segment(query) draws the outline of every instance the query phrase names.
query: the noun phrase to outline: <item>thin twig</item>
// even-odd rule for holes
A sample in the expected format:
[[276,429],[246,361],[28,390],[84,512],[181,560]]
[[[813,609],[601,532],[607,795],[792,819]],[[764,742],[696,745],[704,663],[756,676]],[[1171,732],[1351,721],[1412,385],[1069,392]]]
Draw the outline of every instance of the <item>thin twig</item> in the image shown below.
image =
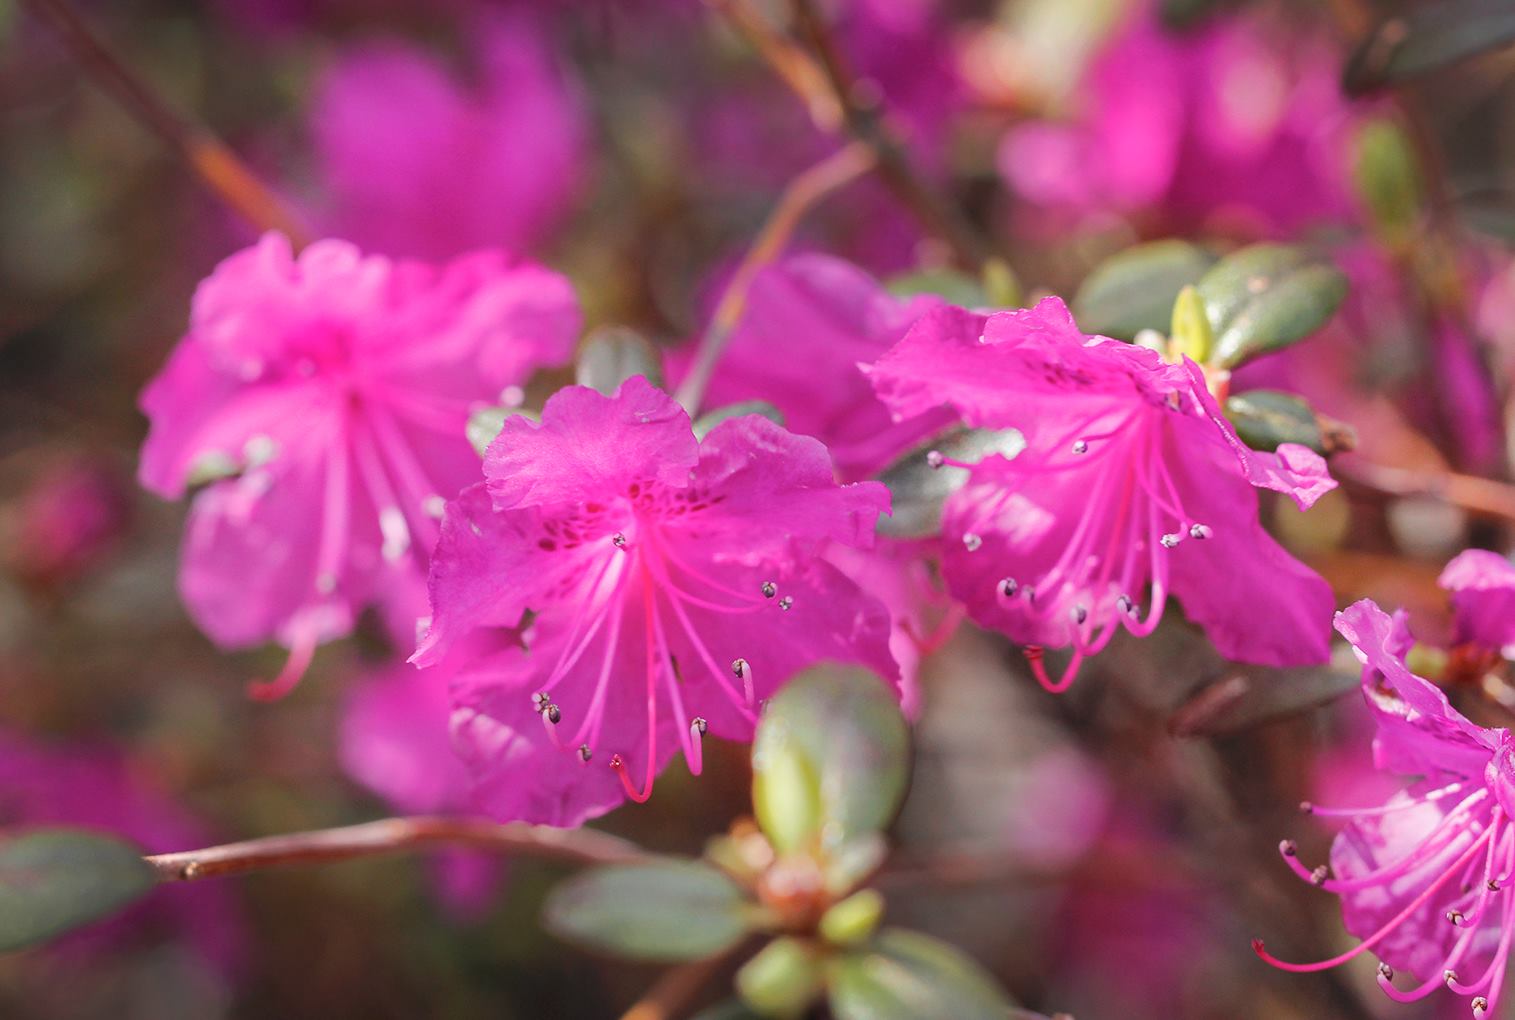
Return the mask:
[[1374,464],[1357,458],[1343,458],[1333,465],[1336,473],[1370,489],[1396,496],[1426,495],[1431,496],[1480,516],[1515,521],[1515,486],[1481,477],[1446,471],[1425,471]]
[[977,271],[988,257],[988,246],[957,208],[941,198],[917,171],[877,105],[862,100],[842,62],[825,25],[808,0],[795,0],[796,19],[822,59],[818,60],[796,46],[752,7],[750,0],[706,0],[738,30],[805,105],[818,129],[831,134],[845,133],[874,150],[878,175],[930,233],[944,241],[962,267]]
[[780,254],[805,214],[824,197],[851,182],[874,166],[875,154],[871,147],[855,142],[795,177],[785,189],[724,291],[689,373],[678,389],[675,399],[692,414],[696,412],[715,368],[744,309],[748,290],[757,273]]
[[716,971],[733,955],[729,951],[706,959],[689,962],[670,969],[660,976],[647,992],[622,1015],[621,1020],[675,1020],[683,1014],[712,978]]
[[579,864],[633,863],[650,856],[638,846],[617,837],[589,829],[570,830],[523,824],[497,824],[483,820],[423,816],[387,819],[345,827],[279,835],[203,849],[146,856],[161,882],[184,881],[246,873],[275,867],[328,863],[438,846],[460,846],[526,855]]
[[64,0],[21,0],[24,7],[53,28],[82,70],[126,109],[143,126],[170,147],[184,160],[200,182],[258,230],[279,230],[288,236],[298,247],[308,242],[307,230],[283,200],[262,182],[230,149],[203,126],[195,124],[173,111],[154,89],[117,58]]

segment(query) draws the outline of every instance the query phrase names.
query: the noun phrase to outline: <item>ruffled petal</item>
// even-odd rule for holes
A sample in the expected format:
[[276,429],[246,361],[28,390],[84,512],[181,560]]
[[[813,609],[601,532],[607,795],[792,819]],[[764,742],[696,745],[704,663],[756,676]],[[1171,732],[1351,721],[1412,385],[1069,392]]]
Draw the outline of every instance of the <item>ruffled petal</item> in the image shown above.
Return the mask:
[[1515,566],[1504,556],[1486,550],[1470,549],[1461,553],[1447,564],[1438,580],[1439,585],[1451,592],[1458,643],[1474,643],[1488,649],[1502,649],[1515,643]]

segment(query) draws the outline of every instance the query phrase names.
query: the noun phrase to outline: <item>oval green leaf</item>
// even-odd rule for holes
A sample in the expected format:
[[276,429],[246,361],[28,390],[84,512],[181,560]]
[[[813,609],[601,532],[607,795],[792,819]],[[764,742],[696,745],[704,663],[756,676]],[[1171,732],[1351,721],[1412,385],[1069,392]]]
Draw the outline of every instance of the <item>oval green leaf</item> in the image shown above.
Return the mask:
[[0,837],[0,952],[38,944],[114,913],[143,896],[154,887],[155,877],[151,867],[143,861],[141,850],[115,837],[78,830],[38,830]]
[[1169,732],[1178,737],[1212,736],[1238,732],[1311,710],[1360,688],[1360,674],[1353,664],[1281,668],[1235,664],[1204,685],[1169,716]]
[[781,426],[785,424],[784,416],[775,406],[765,401],[754,400],[735,403],[717,408],[701,416],[693,422],[692,427],[696,438],[702,441],[715,427],[725,421],[751,414],[756,414],[766,418]]
[[1241,439],[1253,449],[1271,452],[1286,442],[1302,445],[1322,454],[1327,453],[1326,433],[1311,406],[1300,398],[1291,394],[1269,390],[1251,390],[1230,396],[1226,401],[1225,412]]
[[921,538],[939,532],[943,502],[967,480],[968,471],[950,466],[932,467],[932,452],[966,463],[974,463],[995,453],[1010,460],[1025,448],[1024,438],[1017,430],[962,430],[940,438],[931,445],[914,450],[886,469],[880,478],[891,492],[891,515],[879,518],[878,533],[895,538]]
[[557,886],[548,897],[543,912],[544,925],[557,936],[584,947],[624,957],[664,962],[695,960],[713,956],[735,945],[751,928],[751,909],[740,888],[722,872],[698,862],[669,859],[640,864],[601,867],[581,874]]
[[1213,364],[1232,369],[1257,356],[1288,346],[1314,333],[1330,319],[1347,293],[1347,277],[1331,262],[1303,249],[1287,245],[1261,244],[1237,250],[1210,269],[1197,284],[1214,334]]
[[1087,276],[1073,299],[1072,309],[1082,331],[1130,341],[1144,329],[1168,331],[1175,301],[1184,287],[1198,282],[1215,261],[1214,256],[1202,248],[1184,241],[1171,239],[1140,244],[1126,249],[1105,260]]
[[576,364],[576,383],[588,386],[608,396],[613,394],[625,380],[638,375],[643,376],[655,385],[662,386],[661,360],[650,342],[636,331],[620,326],[606,326],[592,332],[582,346]]
[[884,932],[867,950],[839,957],[830,968],[828,993],[831,1010],[837,1020],[916,1020],[927,1017],[961,1020],[1006,1020],[1014,1007],[1011,1001],[979,965],[945,942],[917,933],[897,929]]
[[759,723],[752,750],[755,813],[766,834],[781,852],[811,847],[834,848],[885,827],[895,814],[905,790],[909,766],[908,730],[896,699],[879,678],[865,670],[835,666],[819,666],[796,677],[775,696]]

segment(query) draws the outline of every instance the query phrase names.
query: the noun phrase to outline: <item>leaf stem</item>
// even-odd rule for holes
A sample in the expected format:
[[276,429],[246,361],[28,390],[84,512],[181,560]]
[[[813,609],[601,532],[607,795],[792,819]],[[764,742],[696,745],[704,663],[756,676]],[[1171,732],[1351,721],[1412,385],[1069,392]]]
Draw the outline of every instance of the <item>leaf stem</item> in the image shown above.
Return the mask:
[[285,201],[260,180],[224,143],[207,129],[176,113],[154,89],[120,60],[64,0],[21,0],[22,5],[53,29],[82,71],[126,109],[135,120],[176,152],[203,185],[258,230],[281,230],[299,248],[309,241],[307,230]]
[[787,186],[724,291],[689,372],[674,397],[692,416],[697,411],[714,370],[744,309],[748,290],[757,273],[780,254],[804,216],[823,198],[854,180],[874,166],[875,152],[863,143],[853,143],[799,174]]
[[533,856],[577,864],[609,864],[635,862],[648,856],[647,852],[624,839],[590,829],[571,830],[519,823],[501,825],[481,819],[420,816],[391,818],[351,826],[278,835],[202,849],[154,855],[145,858],[161,882],[187,881],[252,872],[275,867],[328,863],[439,846],[459,846]]

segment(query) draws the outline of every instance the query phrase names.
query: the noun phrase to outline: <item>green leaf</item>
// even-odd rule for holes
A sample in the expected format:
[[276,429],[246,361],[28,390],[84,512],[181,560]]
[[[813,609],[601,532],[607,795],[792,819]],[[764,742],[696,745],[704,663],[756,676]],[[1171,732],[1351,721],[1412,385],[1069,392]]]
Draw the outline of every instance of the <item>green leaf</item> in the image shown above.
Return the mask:
[[1191,737],[1233,733],[1313,709],[1360,688],[1360,672],[1352,662],[1308,667],[1280,668],[1241,664],[1234,664],[1202,687],[1169,716],[1169,730],[1174,736]]
[[956,1020],[1005,1020],[1014,1007],[992,978],[973,961],[948,944],[922,934],[896,929],[883,932],[867,950],[841,956],[833,963],[829,976],[829,1003],[836,1020],[918,1020],[929,1017]]
[[750,414],[760,415],[781,426],[785,424],[784,416],[775,406],[764,401],[755,400],[735,403],[715,409],[701,416],[693,422],[693,430],[697,439],[702,440],[718,425],[728,420]]
[[1355,446],[1355,437],[1349,427],[1329,420],[1323,421],[1305,401],[1294,395],[1277,391],[1259,389],[1231,395],[1227,400],[1224,410],[1243,442],[1254,449],[1271,452],[1284,443],[1293,443],[1305,446],[1324,456]]
[[1353,138],[1353,177],[1357,192],[1370,211],[1375,225],[1386,239],[1398,242],[1409,238],[1421,214],[1422,192],[1417,158],[1404,130],[1392,118],[1380,117],[1364,123]]
[[155,886],[155,875],[138,848],[115,837],[78,830],[34,830],[0,838],[0,952],[31,946],[110,915],[145,895]]
[[940,529],[943,502],[967,480],[968,471],[952,466],[932,466],[936,461],[932,454],[967,463],[974,463],[987,456],[998,454],[1008,459],[1017,455],[1025,446],[1024,437],[1016,431],[961,430],[909,453],[887,469],[880,478],[891,492],[892,510],[890,516],[879,518],[878,533],[895,538],[918,538],[936,534]]
[[752,750],[754,777],[754,807],[760,824],[780,853],[812,847],[832,848],[886,827],[899,806],[908,778],[909,734],[895,697],[875,675],[856,668],[822,666],[804,672],[790,682],[774,697],[759,723]]
[[1422,4],[1406,15],[1391,18],[1378,25],[1361,43],[1348,62],[1343,84],[1349,93],[1357,94],[1404,80],[1453,64],[1476,54],[1515,42],[1515,5],[1506,0],[1445,0],[1439,3]]
[[704,959],[732,947],[752,929],[752,910],[741,889],[723,873],[705,864],[669,858],[647,863],[609,866],[587,871],[557,886],[548,897],[543,914],[544,925],[557,936],[585,947],[624,957],[667,962]]
[[1196,283],[1215,262],[1214,256],[1202,248],[1181,240],[1169,239],[1132,246],[1105,260],[1087,276],[1073,299],[1072,309],[1082,331],[1131,341],[1143,329],[1166,331],[1169,327],[1174,304],[1183,287]]
[[882,917],[885,904],[882,896],[876,889],[862,889],[840,902],[829,907],[818,924],[818,933],[827,941],[836,945],[852,945],[862,942],[872,935]]
[[625,380],[638,375],[643,376],[655,385],[662,386],[661,360],[650,342],[634,330],[618,326],[606,326],[593,331],[582,345],[576,365],[576,383],[588,386],[608,396],[613,394]]
[[988,306],[989,301],[982,281],[962,272],[951,269],[933,269],[904,274],[893,278],[886,282],[886,290],[898,297],[910,297],[922,294],[937,295],[952,304],[967,308],[979,308]]
[[466,436],[478,455],[484,457],[489,446],[498,435],[506,419],[518,412],[504,407],[490,406],[478,409],[471,413],[465,428]]
[[761,1016],[779,1018],[797,1017],[813,1002],[822,990],[823,974],[820,962],[811,946],[797,937],[781,937],[771,942],[744,964],[735,976],[736,988],[742,999]]
[[1206,308],[1215,339],[1213,363],[1231,369],[1255,357],[1289,345],[1315,332],[1329,320],[1347,293],[1347,277],[1331,262],[1303,249],[1287,245],[1261,244],[1240,249],[1223,259],[1204,275],[1196,286]]

